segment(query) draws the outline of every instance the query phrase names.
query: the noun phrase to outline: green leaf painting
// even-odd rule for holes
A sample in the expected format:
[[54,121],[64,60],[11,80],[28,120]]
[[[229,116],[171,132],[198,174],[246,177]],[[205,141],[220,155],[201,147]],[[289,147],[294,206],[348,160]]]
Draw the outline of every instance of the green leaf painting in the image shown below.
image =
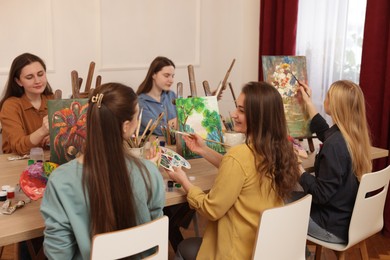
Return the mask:
[[[215,140],[213,141],[223,142],[222,126],[218,106],[217,97],[213,96],[207,97],[180,98],[176,99],[176,105],[178,120],[179,130],[185,132],[192,133],[196,133],[205,139]],[[186,146],[184,141],[180,138],[182,145],[182,151],[183,157],[187,159],[198,158],[199,156],[191,152]],[[220,153],[225,153],[225,149],[222,145],[210,142],[205,142],[209,147]]]
[[301,94],[298,90],[299,82],[307,83],[306,57],[302,56],[262,56],[262,65],[264,80],[274,86],[282,96],[289,135],[295,138],[303,137],[310,137],[311,135],[309,127],[309,117],[304,105]]

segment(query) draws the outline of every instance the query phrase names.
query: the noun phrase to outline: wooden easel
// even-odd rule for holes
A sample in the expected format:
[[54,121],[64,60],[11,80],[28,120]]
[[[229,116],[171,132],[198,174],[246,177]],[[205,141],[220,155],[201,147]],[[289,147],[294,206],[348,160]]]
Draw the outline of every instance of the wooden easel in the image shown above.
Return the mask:
[[309,150],[312,154],[315,150],[315,149],[313,141],[314,138],[317,138],[317,136],[312,136],[308,137],[297,137],[294,139],[298,139],[300,141],[304,141],[302,140],[307,139],[308,144],[309,148]]
[[[92,93],[93,88],[91,88],[92,80],[95,67],[95,62],[92,61],[90,64],[85,87],[84,92],[80,92],[81,87],[83,80],[83,79],[78,76],[78,72],[74,69],[71,73],[72,91],[72,98],[88,98],[89,94]],[[96,79],[95,88],[101,85],[101,77],[99,74]]]

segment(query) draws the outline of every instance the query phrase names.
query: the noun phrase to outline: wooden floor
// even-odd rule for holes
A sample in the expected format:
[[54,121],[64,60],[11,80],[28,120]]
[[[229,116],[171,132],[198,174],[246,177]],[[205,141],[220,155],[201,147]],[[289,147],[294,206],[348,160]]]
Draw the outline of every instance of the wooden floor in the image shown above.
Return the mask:
[[[390,238],[386,238],[379,233],[366,240],[369,257],[370,260],[390,260]],[[352,248],[347,251],[346,258],[348,260],[360,260],[359,249],[355,248]],[[6,246],[4,249],[3,254],[0,260],[13,260],[13,246]],[[336,260],[335,254],[330,250],[323,248],[321,260]],[[193,221],[188,229],[182,229],[182,233],[185,238],[195,236]],[[203,234],[207,221],[198,215],[199,231],[202,236]],[[314,259],[314,246],[310,245],[308,247],[311,252],[310,260]],[[174,252],[170,246],[169,251],[169,259],[174,259]]]

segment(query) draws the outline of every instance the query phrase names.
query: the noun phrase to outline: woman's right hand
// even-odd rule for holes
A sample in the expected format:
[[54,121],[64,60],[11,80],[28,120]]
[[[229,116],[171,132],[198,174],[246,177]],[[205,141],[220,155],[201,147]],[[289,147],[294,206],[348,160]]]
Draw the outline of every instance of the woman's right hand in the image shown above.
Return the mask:
[[314,105],[311,98],[312,94],[312,91],[307,84],[301,83],[299,83],[299,90],[301,93],[302,98],[306,105],[306,108],[309,115],[310,120],[311,119],[318,113],[317,110]]
[[202,138],[197,134],[191,134],[191,136],[183,136],[183,138],[187,146],[191,151],[200,155],[204,152],[207,147],[207,146]]
[[302,97],[306,104],[307,103],[311,101],[312,91],[308,85],[304,83],[301,83],[300,81],[299,86],[299,90],[301,93]]

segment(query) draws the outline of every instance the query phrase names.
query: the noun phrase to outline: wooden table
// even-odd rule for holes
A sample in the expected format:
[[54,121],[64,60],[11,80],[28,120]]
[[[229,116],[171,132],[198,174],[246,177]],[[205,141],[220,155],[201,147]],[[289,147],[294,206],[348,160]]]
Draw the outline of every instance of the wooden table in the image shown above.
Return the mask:
[[[42,236],[44,228],[44,222],[39,210],[41,201],[39,200],[26,204],[24,208],[19,209],[11,215],[0,215],[0,246],[2,246]],[[192,182],[196,185],[200,187],[205,191],[209,191],[213,184],[217,173],[217,169],[203,158],[190,160],[191,165],[191,169],[186,171],[188,176],[196,177]],[[10,155],[4,154],[0,156],[0,185],[16,185],[19,181],[20,174],[27,168],[27,160],[22,160],[10,161],[7,159]],[[166,206],[182,203],[186,201],[186,195],[183,189],[174,188],[173,192],[166,192]],[[372,159],[382,158],[388,156],[388,150],[373,147],[371,153]],[[309,155],[309,158],[303,161],[303,167],[309,171],[313,168],[315,153]],[[165,179],[167,174],[163,173]]]

